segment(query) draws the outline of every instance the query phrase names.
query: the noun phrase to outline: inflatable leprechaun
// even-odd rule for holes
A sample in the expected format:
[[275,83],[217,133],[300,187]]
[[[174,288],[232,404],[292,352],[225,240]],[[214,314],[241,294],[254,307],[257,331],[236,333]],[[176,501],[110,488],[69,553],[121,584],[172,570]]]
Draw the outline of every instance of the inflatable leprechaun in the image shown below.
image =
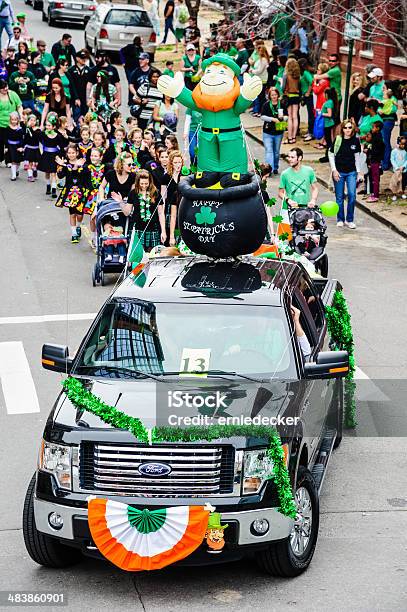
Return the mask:
[[182,104],[190,109],[202,112],[202,123],[198,137],[198,157],[197,166],[200,171],[227,173],[247,173],[248,169],[246,148],[240,120],[240,114],[249,108],[253,101],[259,94],[262,88],[262,83],[259,77],[244,74],[244,81],[241,87],[237,78],[240,73],[240,68],[236,62],[226,54],[219,53],[207,59],[202,63],[203,75],[200,81],[192,92],[184,86],[182,73],[178,73],[173,77],[164,75],[159,78],[157,86],[160,91],[167,96],[175,98]]
[[178,73],[173,77],[164,75],[159,78],[157,86],[162,93],[177,100],[185,106],[201,113],[202,119],[198,134],[197,172],[180,183],[178,188],[182,197],[178,212],[178,221],[182,239],[191,251],[216,258],[232,257],[254,252],[262,244],[267,228],[266,212],[260,195],[258,177],[248,172],[248,163],[245,139],[239,115],[246,110],[263,88],[259,77],[245,74],[243,84],[239,85],[240,66],[226,54],[219,53],[202,62],[203,76],[192,92],[185,87],[182,74]]

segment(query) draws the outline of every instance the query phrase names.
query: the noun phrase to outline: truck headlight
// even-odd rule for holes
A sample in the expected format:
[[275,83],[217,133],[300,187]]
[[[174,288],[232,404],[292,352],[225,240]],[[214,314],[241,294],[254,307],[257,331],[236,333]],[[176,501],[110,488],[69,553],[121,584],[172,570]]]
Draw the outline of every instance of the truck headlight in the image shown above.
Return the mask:
[[242,486],[242,494],[245,495],[258,493],[265,481],[271,477],[273,470],[273,464],[267,454],[267,449],[260,449],[258,450],[245,451],[244,456],[244,462]]
[[63,445],[52,443],[42,440],[39,457],[39,469],[45,472],[53,474],[57,481],[60,488],[71,490],[72,486],[71,453],[71,447]]

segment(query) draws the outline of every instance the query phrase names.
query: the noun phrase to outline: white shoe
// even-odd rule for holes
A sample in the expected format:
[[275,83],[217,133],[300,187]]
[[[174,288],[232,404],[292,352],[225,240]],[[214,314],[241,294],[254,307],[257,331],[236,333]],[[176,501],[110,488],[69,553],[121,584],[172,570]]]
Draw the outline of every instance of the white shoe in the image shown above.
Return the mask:
[[342,227],[344,226],[344,222],[340,221],[337,222],[337,227]]
[[402,194],[402,198],[403,200],[407,199],[407,195],[406,194]]
[[356,224],[353,222],[345,222],[346,226],[350,229],[356,229]]
[[124,264],[125,257],[123,256],[119,256],[119,259],[118,260],[120,264]]
[[112,255],[109,255],[109,254],[105,256],[105,262],[111,262],[112,260]]
[[393,202],[397,201],[397,196],[395,195],[393,195],[391,199]]

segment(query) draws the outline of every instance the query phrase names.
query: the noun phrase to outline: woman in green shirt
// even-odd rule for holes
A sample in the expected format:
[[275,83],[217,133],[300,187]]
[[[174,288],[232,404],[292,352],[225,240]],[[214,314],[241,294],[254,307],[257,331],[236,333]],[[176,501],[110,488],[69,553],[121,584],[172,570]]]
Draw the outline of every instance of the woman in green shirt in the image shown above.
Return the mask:
[[52,81],[56,78],[61,80],[64,90],[67,101],[73,108],[75,100],[79,99],[73,81],[69,72],[68,73],[69,65],[68,61],[65,57],[61,57],[58,61],[56,65],[55,70],[51,72],[49,76],[48,87],[48,91],[50,90]]
[[324,136],[326,144],[326,151],[325,156],[319,159],[320,163],[326,163],[329,161],[328,156],[328,152],[332,145],[332,131],[335,124],[335,118],[338,108],[338,99],[336,89],[332,87],[329,88],[324,91],[325,101],[322,107],[321,112],[324,119]]
[[192,43],[188,43],[186,47],[186,54],[182,58],[182,62],[180,70],[184,73],[184,79],[185,85],[189,90],[193,90],[196,84],[197,83],[193,81],[193,77],[196,77],[200,69],[201,60],[201,56],[196,52],[196,48]]
[[0,163],[4,160],[5,155],[4,154],[5,145],[7,140],[7,129],[9,125],[10,114],[17,111],[22,118],[23,109],[21,100],[16,92],[9,90],[7,82],[1,78],[0,83]]

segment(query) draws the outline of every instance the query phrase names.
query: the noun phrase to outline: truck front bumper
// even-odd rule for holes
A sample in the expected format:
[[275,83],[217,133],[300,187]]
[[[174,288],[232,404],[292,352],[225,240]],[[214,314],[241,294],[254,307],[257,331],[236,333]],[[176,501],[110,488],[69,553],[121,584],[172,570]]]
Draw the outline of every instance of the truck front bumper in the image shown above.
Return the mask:
[[[244,510],[237,512],[222,512],[222,522],[234,524],[232,546],[242,546],[262,544],[287,538],[290,534],[294,524],[293,520],[279,513],[277,508],[263,508],[259,509]],[[43,533],[73,543],[81,538],[78,534],[82,532],[82,540],[86,539],[88,531],[87,522],[87,509],[63,505],[35,498],[34,503],[35,522],[38,530]],[[269,530],[263,535],[255,535],[251,524],[257,519],[266,519],[269,524]],[[52,528],[49,522],[49,516],[55,512],[62,518],[63,523],[60,529]],[[91,548],[90,536],[88,540]]]

